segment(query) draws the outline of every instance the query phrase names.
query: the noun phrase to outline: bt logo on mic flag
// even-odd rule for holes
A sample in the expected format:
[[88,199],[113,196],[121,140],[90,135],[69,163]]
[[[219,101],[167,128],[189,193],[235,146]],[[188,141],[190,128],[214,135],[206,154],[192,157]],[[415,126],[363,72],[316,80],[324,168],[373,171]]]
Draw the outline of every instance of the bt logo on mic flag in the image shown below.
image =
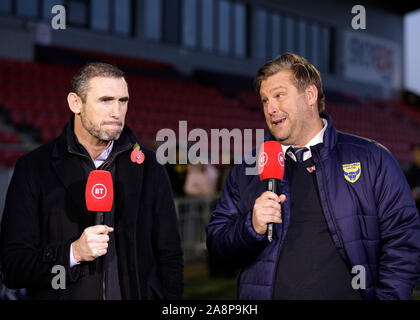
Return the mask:
[[107,194],[107,189],[105,186],[105,185],[98,183],[99,184],[95,184],[92,188],[92,196],[97,199],[99,200],[104,198]]
[[281,144],[276,141],[266,141],[261,147],[258,158],[258,171],[261,181],[263,180],[272,178],[282,180],[284,173],[284,156]]
[[259,166],[264,167],[266,164],[268,160],[268,157],[266,153],[264,152],[262,152],[259,158]]
[[284,166],[284,156],[282,151],[281,150],[278,154],[278,159],[279,163],[283,168]]
[[87,183],[85,192],[86,204],[88,211],[101,212],[107,212],[111,211],[114,197],[112,177],[110,171],[100,170],[93,170],[89,175]]

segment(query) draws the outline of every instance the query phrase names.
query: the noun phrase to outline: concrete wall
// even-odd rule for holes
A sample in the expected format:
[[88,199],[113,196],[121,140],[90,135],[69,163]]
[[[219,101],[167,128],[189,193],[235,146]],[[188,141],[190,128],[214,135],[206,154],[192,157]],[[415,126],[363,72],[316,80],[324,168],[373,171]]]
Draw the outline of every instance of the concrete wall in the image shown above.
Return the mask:
[[31,23],[22,22],[14,19],[3,18],[0,21],[0,38],[1,42],[0,49],[0,56],[5,58],[29,61],[33,60],[34,56],[34,25]]

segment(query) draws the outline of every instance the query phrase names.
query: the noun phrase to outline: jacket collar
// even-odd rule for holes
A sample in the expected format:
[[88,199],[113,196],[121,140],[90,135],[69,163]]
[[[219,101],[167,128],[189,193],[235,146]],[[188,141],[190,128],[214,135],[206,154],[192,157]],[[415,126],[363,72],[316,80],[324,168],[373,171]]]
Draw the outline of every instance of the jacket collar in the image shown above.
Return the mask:
[[[53,152],[53,157],[58,158],[72,154],[90,157],[90,156],[86,149],[79,142],[74,132],[74,114],[72,114],[69,121],[65,126],[62,133],[58,139]],[[133,147],[134,143],[138,140],[132,131],[125,125],[119,139],[115,141],[111,154],[118,153],[125,151]]]
[[[56,141],[52,155],[52,164],[60,180],[66,188],[71,199],[79,206],[82,211],[86,211],[85,196],[86,175],[83,170],[78,157],[87,157],[92,161],[89,155],[83,146],[78,142],[74,133],[74,118],[73,114],[69,121],[65,126],[61,134]],[[133,164],[130,160],[130,155],[116,158],[116,166],[117,174],[114,182],[115,198],[121,197],[127,200],[135,194],[140,197],[141,184],[144,165]],[[126,125],[119,139],[115,141],[110,157],[130,150],[136,141],[139,141],[131,130]],[[130,190],[120,190],[120,186],[127,185],[127,181],[132,181],[134,178],[137,183],[130,185]]]
[[311,148],[318,151],[320,156],[320,160],[324,160],[328,157],[335,147],[337,143],[338,135],[338,134],[333,124],[331,117],[324,113],[323,112],[320,116],[328,121],[328,126],[324,134],[324,139],[323,144],[319,144]]
[[[311,147],[311,151],[314,150],[320,155],[320,159],[322,160],[326,159],[334,148],[337,142],[337,132],[333,124],[332,120],[330,116],[324,113],[319,116],[327,121],[328,125],[324,133],[323,143],[316,145]],[[276,140],[269,130],[264,137],[264,141],[269,141]]]

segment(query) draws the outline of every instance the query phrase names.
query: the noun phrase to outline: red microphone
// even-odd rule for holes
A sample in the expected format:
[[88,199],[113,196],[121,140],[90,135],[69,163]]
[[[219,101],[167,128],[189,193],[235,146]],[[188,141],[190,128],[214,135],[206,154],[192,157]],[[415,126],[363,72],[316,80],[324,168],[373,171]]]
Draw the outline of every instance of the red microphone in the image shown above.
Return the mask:
[[103,224],[103,216],[104,212],[110,212],[112,208],[114,195],[112,177],[109,171],[101,170],[94,170],[90,172],[87,182],[85,193],[85,197],[87,209],[96,213],[95,220],[95,225]]
[[[277,194],[277,181],[283,179],[284,175],[284,164],[285,164],[283,151],[280,143],[276,141],[266,141],[262,146],[258,158],[258,171],[261,181],[267,181],[267,185],[266,190]],[[271,242],[273,238],[273,223],[268,223],[267,228],[267,236],[269,241]]]
[[[112,177],[109,171],[101,170],[94,170],[90,172],[87,182],[85,193],[85,198],[87,209],[95,212],[95,219],[94,225],[104,224],[104,212],[110,212],[112,208],[114,194],[113,190],[113,186]],[[103,259],[97,258],[95,264],[97,270],[102,270]]]

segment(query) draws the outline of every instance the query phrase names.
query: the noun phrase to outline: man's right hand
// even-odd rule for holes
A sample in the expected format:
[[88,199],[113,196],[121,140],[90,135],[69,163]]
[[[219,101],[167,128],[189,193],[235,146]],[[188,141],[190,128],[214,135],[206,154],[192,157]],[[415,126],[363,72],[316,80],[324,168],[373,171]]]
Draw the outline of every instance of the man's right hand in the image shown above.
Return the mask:
[[91,261],[97,258],[106,254],[107,252],[109,238],[108,233],[112,232],[114,229],[105,225],[97,225],[86,228],[79,239],[72,243],[73,249],[73,256],[77,262],[87,261]]
[[256,199],[253,210],[252,220],[252,224],[254,229],[257,233],[262,235],[266,233],[268,223],[282,223],[281,214],[281,204],[286,200],[286,196],[284,194],[278,195],[270,191],[265,191],[260,197]]

